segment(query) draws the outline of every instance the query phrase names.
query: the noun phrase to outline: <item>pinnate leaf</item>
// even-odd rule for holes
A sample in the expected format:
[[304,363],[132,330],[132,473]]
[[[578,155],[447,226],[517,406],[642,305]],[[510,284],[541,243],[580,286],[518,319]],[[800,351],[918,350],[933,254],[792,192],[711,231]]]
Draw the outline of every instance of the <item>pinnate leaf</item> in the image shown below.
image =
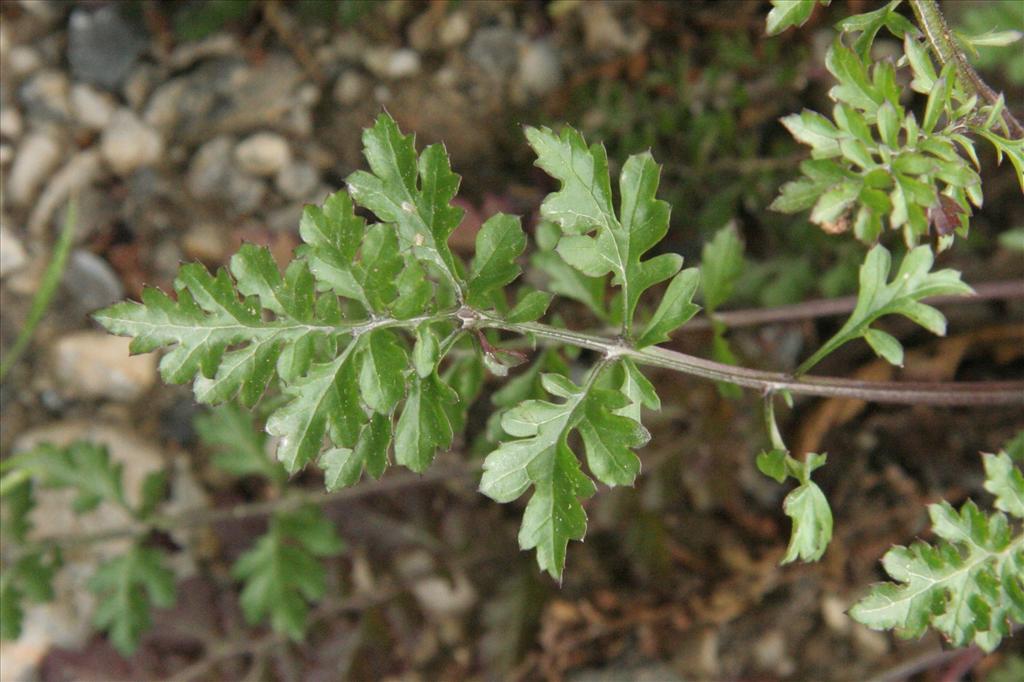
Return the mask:
[[326,591],[326,572],[320,558],[336,555],[342,551],[343,545],[333,526],[319,507],[307,506],[293,512],[279,513],[272,518],[268,532],[258,540],[255,546],[242,555],[232,568],[232,576],[244,583],[240,598],[243,614],[251,625],[268,618],[273,629],[296,640],[304,636],[308,623],[309,603],[322,598]]
[[1020,503],[1024,485],[1021,472],[1005,454],[985,456],[987,490],[996,495],[996,506],[1017,518],[1015,529],[1001,510],[986,515],[970,500],[958,511],[946,502],[930,505],[929,510],[936,541],[933,545],[918,541],[908,547],[899,546],[888,551],[882,560],[885,569],[895,582],[879,584],[849,612],[854,619],[874,629],[893,629],[903,637],[920,637],[929,626],[940,632],[955,646],[975,644],[985,651],[992,651],[1012,632],[1013,624],[1024,623],[1024,536],[1018,526],[1024,512]]
[[596,386],[598,376],[604,367],[598,367],[581,387],[561,375],[549,374],[541,376],[545,391],[564,400],[559,403],[533,399],[525,401],[505,412],[501,421],[503,430],[513,438],[504,442],[486,458],[480,488],[484,494],[500,502],[509,502],[519,497],[533,485],[534,492],[527,506],[519,538],[522,549],[536,549],[538,565],[558,579],[564,568],[567,542],[571,539],[582,539],[586,529],[586,515],[579,500],[594,494],[594,483],[580,469],[578,460],[567,443],[568,436],[574,429],[580,431],[590,471],[606,485],[629,485],[639,471],[639,461],[631,450],[646,443],[649,436],[638,422],[617,412],[630,404],[630,398],[619,391]]
[[98,606],[94,619],[97,626],[109,632],[111,643],[123,655],[127,656],[136,649],[142,634],[150,625],[152,607],[168,608],[175,603],[176,596],[173,572],[164,565],[164,552],[155,548],[134,545],[127,552],[109,560],[100,566],[89,582],[89,589],[98,596]]

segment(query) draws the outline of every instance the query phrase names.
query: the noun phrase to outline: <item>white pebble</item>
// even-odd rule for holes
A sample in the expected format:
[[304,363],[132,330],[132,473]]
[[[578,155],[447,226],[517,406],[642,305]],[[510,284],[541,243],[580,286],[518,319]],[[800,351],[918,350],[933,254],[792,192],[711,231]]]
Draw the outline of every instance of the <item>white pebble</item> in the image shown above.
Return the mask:
[[83,84],[74,84],[70,92],[70,103],[72,112],[78,122],[85,127],[92,130],[103,130],[109,123],[116,108],[113,98],[106,94],[99,91],[91,86]]
[[234,152],[236,161],[242,170],[253,175],[262,176],[270,176],[275,174],[288,164],[291,158],[291,152],[287,142],[282,136],[275,133],[262,132],[252,135],[239,143]]
[[8,178],[6,193],[11,202],[16,205],[24,205],[30,202],[43,182],[59,162],[61,154],[60,146],[54,139],[43,133],[34,133],[25,138],[19,147]]
[[161,158],[164,150],[163,140],[155,130],[141,121],[132,111],[123,108],[118,110],[112,115],[108,125],[104,130],[101,141],[101,153],[108,164],[118,175],[127,175],[139,168],[153,164]]

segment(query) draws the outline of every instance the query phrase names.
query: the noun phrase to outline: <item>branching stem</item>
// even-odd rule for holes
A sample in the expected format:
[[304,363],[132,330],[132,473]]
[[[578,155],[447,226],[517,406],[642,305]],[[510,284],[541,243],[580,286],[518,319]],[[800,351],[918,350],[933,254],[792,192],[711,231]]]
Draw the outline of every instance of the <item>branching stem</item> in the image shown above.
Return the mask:
[[[994,105],[998,102],[999,96],[991,87],[987,85],[970,63],[958,44],[940,9],[937,0],[909,0],[917,22],[924,33],[941,66],[954,61],[960,79],[968,90],[989,104]],[[1024,139],[1024,127],[1005,106],[1002,110],[1002,117],[1012,139]]]

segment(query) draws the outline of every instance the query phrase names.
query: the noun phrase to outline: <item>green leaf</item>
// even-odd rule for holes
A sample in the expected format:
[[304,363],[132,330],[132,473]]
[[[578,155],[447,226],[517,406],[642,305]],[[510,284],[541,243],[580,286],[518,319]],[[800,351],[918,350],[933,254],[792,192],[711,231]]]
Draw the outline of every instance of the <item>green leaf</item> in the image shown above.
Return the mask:
[[438,449],[448,447],[453,437],[452,427],[445,407],[458,402],[458,395],[435,375],[424,378],[415,377],[410,384],[410,389],[395,431],[395,456],[397,463],[417,472],[423,472],[430,466]]
[[730,224],[721,228],[710,242],[706,243],[702,251],[700,280],[703,287],[704,303],[711,314],[730,298],[744,267],[743,245],[734,226]]
[[[777,35],[792,26],[802,26],[812,14],[816,0],[772,0],[773,7],[766,18],[766,33],[770,36]],[[828,5],[831,0],[817,0],[822,5]]]
[[248,412],[233,404],[225,404],[206,413],[197,415],[193,421],[197,434],[206,446],[215,452],[212,461],[213,465],[231,474],[238,476],[257,475],[265,477],[276,483],[283,483],[287,478],[287,471],[267,453],[267,435],[256,428],[252,417]]
[[0,638],[10,640],[17,639],[21,633],[24,615],[23,604],[26,599],[39,604],[50,601],[54,598],[53,584],[54,576],[61,566],[61,559],[59,553],[55,552],[46,560],[42,552],[35,552],[21,557],[11,565],[6,566],[0,576]]
[[675,254],[662,254],[642,262],[641,257],[665,236],[668,227],[669,205],[655,198],[661,170],[648,153],[631,156],[623,166],[619,179],[621,203],[619,217],[614,214],[605,150],[599,144],[588,147],[580,134],[568,126],[557,136],[549,129],[526,128],[526,136],[538,157],[536,164],[562,183],[560,190],[549,195],[541,205],[542,216],[562,227],[563,234],[556,251],[569,264],[587,276],[600,278],[611,272],[613,284],[621,288],[623,334],[628,338],[632,336],[633,318],[640,295],[648,288],[675,275],[681,267],[682,258]]
[[599,320],[607,320],[608,315],[605,309],[605,282],[603,277],[590,277],[572,267],[553,251],[540,251],[533,254],[531,261],[532,266],[549,276],[547,287],[554,294],[583,303]]
[[379,479],[387,466],[387,451],[391,441],[392,422],[389,416],[376,413],[363,428],[354,448],[331,448],[322,453],[318,463],[325,473],[325,486],[329,492],[354,485],[359,479],[364,468],[374,479]]
[[826,67],[839,83],[828,92],[831,98],[837,101],[846,103],[874,118],[878,108],[884,100],[869,78],[867,69],[861,58],[854,52],[844,46],[838,37],[826,53]]
[[323,597],[326,591],[326,573],[321,558],[338,555],[344,547],[334,528],[319,507],[310,505],[289,513],[279,513],[272,517],[268,532],[237,560],[232,569],[232,576],[243,583],[240,602],[247,623],[254,624],[269,618],[272,629],[297,641],[304,637],[308,622],[309,604]]
[[403,135],[394,120],[386,113],[381,113],[372,128],[363,131],[364,153],[372,172],[357,171],[347,178],[349,193],[356,202],[373,212],[382,222],[397,224],[400,246],[403,251],[409,249],[422,261],[435,265],[456,288],[460,289],[464,286],[459,276],[460,268],[447,243],[449,236],[462,219],[464,211],[449,204],[458,191],[460,177],[451,172],[446,151],[438,144],[427,147],[417,159],[413,135]]
[[409,358],[399,338],[388,329],[378,329],[369,333],[365,341],[359,376],[359,383],[362,397],[368,407],[381,414],[389,414],[403,395],[405,386],[404,371],[409,365]]
[[[896,581],[877,585],[849,613],[857,621],[873,629],[894,629],[901,637],[920,637],[929,626],[943,634],[954,647],[975,644],[990,653],[1012,632],[1013,623],[1024,623],[1024,533],[1012,536],[1005,515],[999,511],[987,516],[969,500],[958,512],[946,502],[929,506],[933,532],[938,539],[934,546],[919,541],[908,547],[897,546],[888,551],[882,559],[886,572]],[[1001,466],[988,481],[1001,489],[1002,472]]]
[[551,293],[540,291],[527,291],[521,297],[511,311],[504,316],[506,320],[513,323],[523,323],[535,321],[544,315],[553,298]]
[[1024,519],[1024,475],[1005,452],[997,454],[983,454],[986,477],[985,489],[997,498],[993,506],[1018,518]]
[[102,502],[107,502],[128,510],[122,483],[122,465],[112,461],[106,447],[87,441],[76,441],[66,447],[61,448],[47,444],[41,445],[28,452],[19,455],[20,469],[29,472],[33,478],[41,484],[50,487],[71,488],[78,494],[72,504],[73,509],[79,513],[95,509]]
[[870,58],[870,49],[879,30],[883,27],[888,27],[896,37],[902,38],[908,30],[916,32],[913,26],[894,11],[901,4],[901,0],[891,0],[886,6],[873,11],[851,16],[839,22],[836,27],[843,32],[859,31],[861,34],[854,43],[854,48],[860,57],[866,61]]
[[790,542],[782,563],[788,563],[800,559],[807,561],[817,561],[824,553],[831,539],[833,524],[833,517],[827,500],[817,484],[809,480],[789,493],[784,502],[784,513],[792,519],[793,525]]
[[868,329],[864,334],[864,338],[876,353],[877,355],[893,365],[902,367],[904,354],[902,346],[899,341],[892,336],[886,333],[876,329]]
[[295,472],[317,457],[322,448],[324,436],[330,426],[333,443],[341,445],[353,444],[362,424],[366,419],[360,404],[356,364],[352,359],[353,351],[358,344],[352,342],[334,360],[312,366],[307,374],[283,389],[290,401],[271,415],[266,424],[267,434],[280,437],[277,450],[277,457],[289,472]]
[[[945,335],[945,319],[937,309],[920,302],[924,298],[941,295],[964,295],[973,293],[972,289],[960,280],[960,273],[950,269],[931,272],[934,257],[929,246],[920,246],[913,249],[905,256],[892,281],[887,283],[891,262],[890,252],[879,244],[868,253],[860,270],[857,303],[850,317],[835,335],[797,369],[797,374],[803,374],[834,350],[851,340],[867,336],[871,323],[886,315],[898,313],[938,335]],[[878,331],[869,341],[876,351],[887,360],[901,359],[903,353],[897,353],[898,342]]]
[[152,607],[170,608],[176,601],[174,573],[164,565],[164,552],[155,548],[134,545],[127,552],[107,561],[100,566],[89,582],[89,588],[98,597],[98,605],[94,620],[98,627],[108,632],[111,643],[122,655],[128,656],[137,648],[141,635],[150,627]]
[[810,110],[805,110],[800,114],[794,114],[784,117],[780,120],[794,138],[812,148],[814,159],[823,159],[840,155],[839,141],[840,132],[830,120],[818,113]]
[[671,333],[693,317],[700,308],[691,302],[700,280],[700,271],[696,268],[689,268],[678,273],[670,283],[654,314],[636,343],[638,348],[667,341]]
[[499,502],[509,502],[519,497],[532,486],[536,489],[527,506],[519,538],[522,549],[537,549],[538,565],[558,579],[564,569],[566,546],[570,539],[582,539],[586,529],[586,515],[578,500],[594,493],[593,482],[580,471],[579,464],[567,441],[570,432],[577,428],[582,436],[589,467],[594,475],[608,485],[631,484],[639,469],[639,461],[631,450],[647,442],[648,434],[637,421],[616,412],[630,405],[630,399],[619,391],[597,388],[595,384],[603,367],[599,366],[581,388],[561,375],[549,374],[543,376],[544,390],[565,400],[561,404],[540,400],[526,400],[503,414],[502,427],[513,439],[504,442],[485,459],[480,491]]
[[499,213],[488,219],[482,226],[476,238],[476,248],[469,277],[467,302],[471,305],[482,307],[487,304],[489,295],[493,292],[499,291],[518,277],[520,270],[515,261],[526,247],[526,237],[520,225],[517,217]]

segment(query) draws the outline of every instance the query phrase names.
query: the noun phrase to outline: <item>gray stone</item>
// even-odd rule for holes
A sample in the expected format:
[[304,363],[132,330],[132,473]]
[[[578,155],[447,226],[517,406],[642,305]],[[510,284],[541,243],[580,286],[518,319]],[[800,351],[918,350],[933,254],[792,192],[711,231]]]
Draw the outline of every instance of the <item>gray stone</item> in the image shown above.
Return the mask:
[[407,78],[417,75],[421,69],[421,62],[419,54],[414,50],[408,48],[394,49],[387,47],[377,47],[367,50],[364,57],[364,64],[373,74],[383,79],[396,80]]
[[442,46],[448,49],[457,47],[465,42],[469,37],[471,30],[471,24],[465,12],[459,11],[455,11],[446,17],[440,28],[439,37]]
[[120,175],[127,175],[139,168],[153,164],[160,159],[164,149],[163,140],[157,131],[143,122],[130,109],[122,108],[114,113],[103,132],[101,142],[101,152],[105,160],[114,172]]
[[83,331],[67,335],[58,340],[54,347],[53,354],[57,380],[67,394],[75,398],[108,399],[118,401],[132,401],[138,398],[156,382],[157,357],[153,354],[129,355],[129,339],[97,331]]
[[88,251],[77,249],[70,254],[63,280],[64,287],[74,301],[77,315],[84,316],[124,299],[125,293],[120,279],[106,260]]
[[4,107],[0,109],[0,136],[10,140],[16,140],[21,136],[23,129],[23,119],[19,111],[13,107]]
[[57,141],[47,134],[41,132],[31,134],[25,138],[19,146],[6,185],[6,197],[16,206],[26,205],[32,200],[40,187],[57,165],[61,157],[61,148]]
[[35,122],[46,121],[63,122],[70,117],[69,91],[70,83],[65,73],[55,70],[49,69],[38,72],[22,85],[19,91],[19,98],[29,120]]
[[260,207],[267,192],[267,185],[263,180],[238,172],[231,172],[227,184],[227,195],[233,209],[240,214],[250,213]]
[[296,101],[296,92],[302,81],[302,71],[288,55],[271,53],[257,66],[251,66],[242,60],[234,58],[215,59],[202,62],[186,75],[168,81],[157,88],[149,99],[144,116],[146,121],[180,144],[201,143],[217,135],[248,132],[284,124]]
[[517,50],[520,40],[519,34],[514,30],[500,26],[495,26],[478,30],[470,41],[467,51],[468,60],[479,68],[487,75],[496,80],[507,78],[515,70],[517,63]]
[[146,47],[147,39],[137,28],[122,19],[120,8],[117,3],[102,6],[95,10],[75,8],[70,15],[67,52],[69,65],[76,80],[92,83],[108,89],[116,89],[129,72],[135,61]]
[[530,94],[540,96],[546,95],[556,89],[562,83],[562,73],[559,55],[550,42],[543,40],[537,40],[526,44],[519,53],[518,78],[524,89]]
[[37,50],[28,45],[19,45],[11,47],[5,61],[5,65],[9,68],[12,75],[16,78],[21,78],[30,74],[39,68],[42,64],[42,60]]
[[291,152],[287,141],[279,134],[268,132],[260,132],[249,137],[238,144],[234,151],[234,157],[240,168],[247,173],[258,176],[273,176],[288,164],[291,158]]
[[208,141],[201,146],[193,156],[189,166],[186,181],[186,185],[190,193],[197,198],[207,198],[213,196],[222,190],[232,172],[231,158],[234,145],[232,138],[225,136],[220,136]]
[[102,130],[108,125],[116,109],[116,102],[109,94],[102,92],[87,84],[76,84],[71,87],[69,99],[71,111],[78,123],[88,129],[97,131]]
[[350,69],[343,72],[338,78],[335,84],[333,92],[335,100],[340,104],[347,106],[351,106],[355,104],[365,97],[369,85],[366,78],[354,70]]
[[266,218],[266,225],[271,231],[280,232],[293,232],[298,228],[305,205],[301,202],[296,202],[270,211]]
[[276,176],[275,183],[278,190],[289,199],[298,201],[309,198],[310,194],[315,190],[319,182],[319,174],[313,166],[305,162],[297,161],[284,166]]
[[27,262],[27,254],[24,247],[19,239],[9,230],[4,226],[0,225],[0,278],[6,277],[9,274],[17,271],[23,267]]

